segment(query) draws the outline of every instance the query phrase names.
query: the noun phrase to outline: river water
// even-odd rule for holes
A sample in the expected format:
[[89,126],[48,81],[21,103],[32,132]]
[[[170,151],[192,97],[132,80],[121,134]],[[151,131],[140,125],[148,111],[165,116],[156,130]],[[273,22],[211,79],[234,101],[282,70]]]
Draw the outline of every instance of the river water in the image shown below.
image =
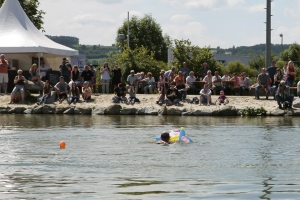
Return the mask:
[[[300,139],[299,118],[285,117],[208,117],[154,116],[106,116],[56,115],[1,115],[0,148],[0,199],[252,199],[300,199]],[[174,144],[167,146],[155,145],[155,138],[164,130],[178,129],[184,125],[186,133],[195,141],[190,144]],[[66,142],[66,149],[60,149],[58,143],[62,140]]]

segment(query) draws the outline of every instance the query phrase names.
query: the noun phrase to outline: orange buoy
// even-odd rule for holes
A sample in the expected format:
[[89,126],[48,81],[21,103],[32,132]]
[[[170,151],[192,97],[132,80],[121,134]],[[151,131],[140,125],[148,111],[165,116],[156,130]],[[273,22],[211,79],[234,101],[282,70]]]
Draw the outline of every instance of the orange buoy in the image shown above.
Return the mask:
[[60,144],[60,148],[65,148],[66,147],[66,143],[63,141],[61,141]]

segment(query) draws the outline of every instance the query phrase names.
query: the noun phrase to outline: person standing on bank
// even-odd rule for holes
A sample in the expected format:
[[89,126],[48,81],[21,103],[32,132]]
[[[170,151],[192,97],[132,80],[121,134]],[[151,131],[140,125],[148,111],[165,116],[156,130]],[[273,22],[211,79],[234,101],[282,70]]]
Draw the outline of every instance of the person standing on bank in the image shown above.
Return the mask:
[[59,70],[61,74],[61,77],[62,75],[64,77],[64,81],[67,83],[71,82],[70,81],[70,76],[72,69],[70,64],[68,63],[66,58],[63,58],[62,64],[59,66]]
[[114,89],[118,87],[118,84],[122,82],[122,75],[121,70],[118,66],[118,63],[116,62],[113,70],[112,71],[113,74],[112,83],[114,87]]
[[108,65],[109,64],[105,62],[103,68],[102,66],[100,70],[101,76],[101,83],[103,84],[102,87],[102,93],[105,93],[103,94],[107,93],[108,95],[109,91],[109,87],[110,75],[110,69]]
[[9,63],[5,58],[5,56],[6,55],[2,54],[0,56],[0,92],[1,94],[2,84],[3,82],[5,85],[5,89],[4,87],[5,91],[5,95],[7,93],[8,79],[8,75]]
[[178,71],[182,71],[183,74],[185,78],[186,79],[190,72],[190,67],[189,69],[186,62],[183,62],[183,67],[179,69],[181,70]]
[[276,70],[279,68],[275,66],[276,62],[274,61],[272,61],[271,64],[271,66],[266,69],[267,72],[272,81],[271,87],[272,86],[274,85],[274,75],[276,74]]
[[294,83],[294,81],[296,74],[296,70],[295,70],[293,61],[290,61],[289,60],[287,69],[286,74],[286,84],[290,87],[292,87]]

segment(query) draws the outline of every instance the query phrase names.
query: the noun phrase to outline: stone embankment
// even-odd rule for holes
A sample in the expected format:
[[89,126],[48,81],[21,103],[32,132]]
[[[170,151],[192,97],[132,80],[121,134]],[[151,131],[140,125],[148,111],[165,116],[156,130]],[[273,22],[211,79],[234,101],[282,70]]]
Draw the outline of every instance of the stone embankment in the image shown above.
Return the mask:
[[[124,103],[116,104],[112,103],[111,99],[113,95],[111,94],[97,94],[92,96],[92,100],[86,103],[80,102],[75,105],[73,104],[69,105],[65,100],[61,105],[57,102],[41,105],[37,105],[36,102],[38,95],[31,95],[30,100],[27,99],[26,104],[8,104],[11,96],[2,94],[0,97],[1,101],[0,106],[0,113],[3,114],[73,114],[96,115],[161,115],[206,116],[238,116],[242,115],[244,109],[259,109],[263,108],[266,112],[265,115],[270,116],[281,116],[285,115],[300,116],[300,99],[296,97],[292,109],[283,110],[279,109],[276,101],[272,99],[267,100],[263,97],[259,100],[255,100],[253,96],[228,96],[230,103],[226,105],[217,105],[214,103],[210,106],[186,103],[185,101],[178,106],[160,106],[156,103],[157,95],[143,94],[139,94],[136,96],[140,99],[140,103],[136,103],[133,105],[128,105]],[[212,102],[216,102],[217,96],[212,96]],[[198,95],[188,95],[189,100]]]

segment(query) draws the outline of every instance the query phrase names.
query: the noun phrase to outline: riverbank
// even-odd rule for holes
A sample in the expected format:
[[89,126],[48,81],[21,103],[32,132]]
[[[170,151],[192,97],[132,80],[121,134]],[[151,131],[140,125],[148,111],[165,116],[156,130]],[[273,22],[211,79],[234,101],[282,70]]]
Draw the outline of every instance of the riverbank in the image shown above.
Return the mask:
[[[280,116],[287,115],[300,116],[300,99],[295,96],[294,104],[291,109],[283,110],[279,109],[276,101],[271,96],[269,100],[267,100],[262,96],[260,100],[256,100],[253,96],[228,96],[230,102],[226,105],[217,105],[214,103],[219,96],[212,95],[212,106],[193,104],[188,103],[188,101],[197,96],[198,95],[188,95],[187,102],[182,102],[179,106],[161,106],[156,104],[157,94],[138,94],[137,97],[141,101],[132,105],[128,105],[124,103],[117,104],[113,103],[111,99],[113,95],[111,94],[98,94],[92,95],[92,100],[86,103],[81,101],[75,105],[73,104],[69,105],[66,101],[60,104],[56,102],[52,104],[39,105],[35,104],[35,100],[38,96],[37,94],[33,94],[30,98],[31,101],[27,101],[26,104],[8,104],[10,100],[10,95],[1,94],[0,113],[3,114],[76,114],[115,115],[135,115],[133,114],[142,115],[180,115],[203,116],[237,116],[242,115],[242,109],[251,110],[255,109],[262,110],[266,110],[265,115],[272,116]],[[250,107],[254,109],[249,109]]]

